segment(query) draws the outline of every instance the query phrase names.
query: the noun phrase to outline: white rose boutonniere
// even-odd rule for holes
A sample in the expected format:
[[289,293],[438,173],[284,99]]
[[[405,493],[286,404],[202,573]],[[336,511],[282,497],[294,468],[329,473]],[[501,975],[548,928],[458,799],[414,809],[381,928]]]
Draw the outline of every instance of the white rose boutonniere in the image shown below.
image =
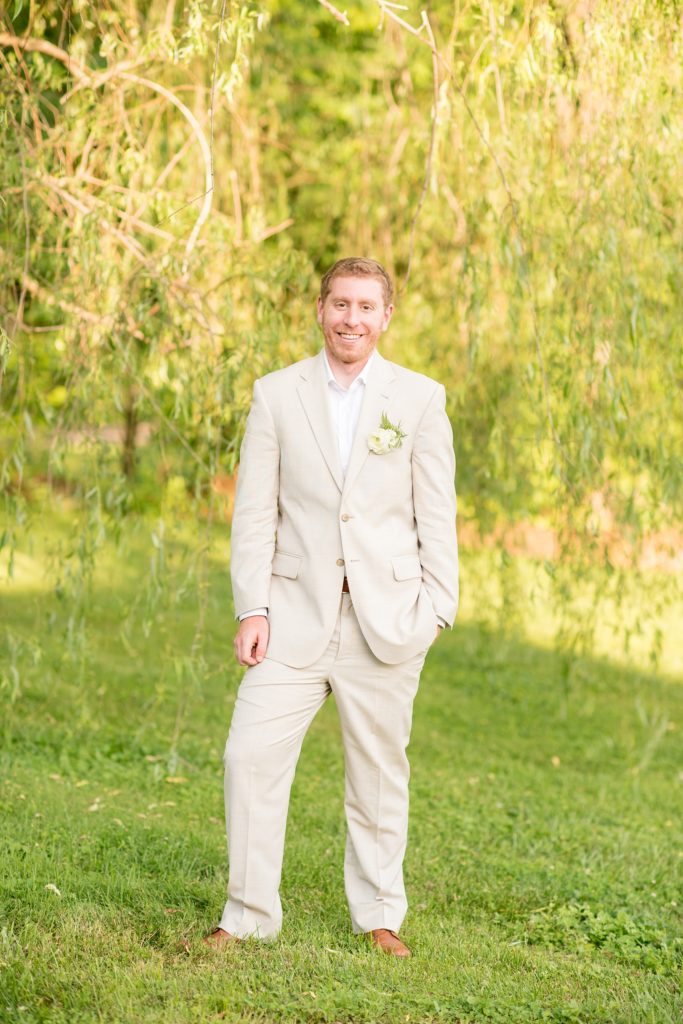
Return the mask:
[[379,428],[369,434],[367,441],[370,451],[378,455],[385,454],[392,450],[400,448],[404,438],[408,435],[400,429],[400,423],[394,426],[389,420],[385,411],[383,412]]

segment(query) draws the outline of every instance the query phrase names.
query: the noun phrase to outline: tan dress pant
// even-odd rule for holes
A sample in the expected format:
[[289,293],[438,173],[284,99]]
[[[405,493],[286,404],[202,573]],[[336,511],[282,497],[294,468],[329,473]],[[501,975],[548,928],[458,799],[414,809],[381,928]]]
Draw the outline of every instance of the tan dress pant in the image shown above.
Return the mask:
[[345,806],[347,825],[344,876],[353,930],[357,933],[384,927],[398,931],[407,909],[402,867],[407,840],[409,764],[406,755],[412,720],[412,708],[426,651],[398,665],[383,664],[373,655],[362,634],[349,593],[342,593],[335,631],[323,656],[307,668],[297,669],[268,659],[246,670],[237,697],[224,756],[226,815],[230,869],[227,901],[219,927],[239,937],[275,938],[281,928],[282,912],[279,892],[290,791],[304,736],[311,721],[330,693],[334,693],[340,719],[345,756]]

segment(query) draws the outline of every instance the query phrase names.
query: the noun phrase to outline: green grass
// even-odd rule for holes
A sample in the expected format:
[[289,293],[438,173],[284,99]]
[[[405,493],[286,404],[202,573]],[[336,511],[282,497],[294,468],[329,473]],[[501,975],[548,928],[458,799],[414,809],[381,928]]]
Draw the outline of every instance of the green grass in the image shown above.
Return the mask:
[[67,1022],[461,1022],[618,1024],[680,1021],[680,775],[681,687],[674,674],[653,675],[634,663],[576,657],[568,677],[565,659],[549,647],[540,624],[501,631],[478,615],[472,585],[483,556],[464,560],[465,608],[456,630],[442,637],[427,660],[413,718],[410,839],[405,869],[410,908],[402,933],[415,952],[411,962],[393,962],[352,935],[343,892],[343,766],[336,711],[330,702],[316,719],[305,743],[292,797],[283,879],[284,929],[277,942],[215,953],[198,941],[219,920],[227,878],[222,797],[222,754],[240,673],[232,658],[232,623],[225,544],[210,555],[205,620],[197,633],[197,578],[192,558],[179,539],[168,545],[163,566],[144,524],[124,532],[117,547],[105,546],[90,592],[66,572],[57,591],[37,571],[56,550],[78,562],[59,519],[22,549],[15,583],[0,586],[0,672],[3,715],[0,790],[2,821],[0,1020]]

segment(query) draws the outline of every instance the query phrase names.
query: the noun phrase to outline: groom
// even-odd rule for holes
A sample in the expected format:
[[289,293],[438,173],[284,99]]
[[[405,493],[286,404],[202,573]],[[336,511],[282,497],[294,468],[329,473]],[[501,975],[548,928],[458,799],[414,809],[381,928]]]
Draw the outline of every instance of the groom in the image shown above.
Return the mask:
[[279,890],[290,789],[304,736],[314,716],[331,692],[336,698],[345,753],[345,805],[347,824],[345,887],[354,933],[368,933],[374,946],[396,956],[411,955],[398,935],[407,907],[402,868],[407,839],[409,766],[406,755],[414,700],[427,651],[444,626],[452,626],[458,605],[458,567],[452,435],[442,384],[385,360],[375,348],[393,313],[391,280],[382,266],[369,258],[340,259],[323,277],[317,311],[325,346],[318,354],[256,380],[242,450],[232,529],[231,571],[235,609],[240,622],[235,641],[237,662],[247,668],[238,692],[225,753],[225,790],[230,869],[227,901],[220,924],[204,941],[218,947],[252,936],[267,939],[277,936],[283,922]]

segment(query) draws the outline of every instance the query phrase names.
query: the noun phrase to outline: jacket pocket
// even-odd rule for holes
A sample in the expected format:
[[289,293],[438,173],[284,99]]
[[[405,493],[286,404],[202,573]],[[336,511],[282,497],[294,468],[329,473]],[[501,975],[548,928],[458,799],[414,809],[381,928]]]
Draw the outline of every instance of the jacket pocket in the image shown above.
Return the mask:
[[397,581],[401,581],[416,578],[422,578],[422,567],[418,555],[404,555],[392,559],[392,564],[394,577]]
[[298,575],[302,557],[297,555],[287,553],[280,551],[276,551],[272,563],[272,575],[280,576],[292,579],[296,579]]

